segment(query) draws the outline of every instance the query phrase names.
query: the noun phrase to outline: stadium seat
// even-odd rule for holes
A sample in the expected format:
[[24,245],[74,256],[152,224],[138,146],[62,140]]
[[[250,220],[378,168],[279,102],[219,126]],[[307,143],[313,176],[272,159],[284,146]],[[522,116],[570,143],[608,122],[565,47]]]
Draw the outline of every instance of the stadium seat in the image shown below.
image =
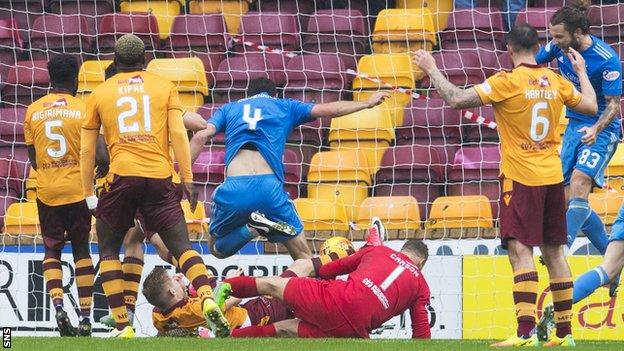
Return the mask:
[[30,164],[29,160],[28,153],[26,146],[22,144],[17,143],[10,146],[0,146],[0,159],[4,159],[12,163],[15,171],[15,179],[18,179],[19,185],[16,190],[21,194],[21,181],[27,178],[28,172],[30,168]]
[[[272,48],[288,51],[297,51],[300,46],[300,38],[296,15],[273,12],[249,12],[243,16],[239,32],[239,38],[243,41],[247,41],[261,45],[266,45]],[[241,43],[235,43],[234,48],[237,52],[255,51],[256,49],[247,47]]]
[[208,183],[216,187],[224,181],[225,177],[225,151],[208,151],[204,150],[200,154],[192,166],[192,170],[194,177],[194,181],[199,184],[204,183]]
[[395,8],[404,8],[413,9],[426,8],[432,13],[434,28],[434,32],[436,33],[444,29],[447,23],[448,16],[453,10],[454,0],[397,0]]
[[24,202],[22,203],[13,203],[7,208],[4,219],[4,232],[10,234],[35,236],[41,234],[38,215],[37,204],[33,202]]
[[37,18],[33,23],[30,33],[30,44],[31,48],[30,55],[31,59],[36,60],[49,60],[54,54],[63,53],[71,54],[81,61],[92,57],[92,49],[91,38],[94,33],[89,29],[87,20],[83,17],[79,15],[63,15],[47,14]]
[[64,15],[79,14],[83,16],[87,20],[89,28],[97,28],[98,23],[104,15],[114,12],[115,8],[115,0],[51,0],[49,3],[49,8],[51,13]]
[[23,189],[23,194],[22,198],[26,201],[35,201],[37,197],[37,172],[30,166],[27,178],[24,180]]
[[11,205],[17,201],[18,197],[17,193],[13,190],[6,187],[0,184],[0,227],[4,229],[4,220],[6,211]]
[[605,175],[608,188],[619,192],[624,194],[624,147],[620,144],[609,162],[605,171]]
[[316,1],[302,0],[258,0],[256,7],[259,12],[274,12],[292,14],[298,15],[298,20],[299,28],[307,28],[308,23],[317,6]]
[[368,45],[368,30],[365,24],[365,19],[360,11],[340,9],[335,9],[331,10],[320,10],[314,13],[308,24],[306,32],[303,38],[303,48],[304,52],[338,53],[348,69],[356,69],[359,58],[366,52]]
[[433,18],[429,9],[422,8],[418,9],[387,9],[383,10],[378,14],[372,36],[372,49],[373,53],[385,53],[389,54],[398,53],[412,53],[420,49],[431,51],[437,43],[437,37],[433,22]]
[[345,72],[345,66],[337,54],[327,54],[302,55],[292,58],[288,63],[286,70],[286,84],[284,88],[284,96],[302,101],[322,103],[337,101],[341,99],[342,90],[346,87],[347,78]]
[[385,228],[389,230],[399,230],[420,229],[421,219],[417,200],[411,196],[390,196],[386,197],[368,197],[361,205],[356,224],[361,228],[366,228],[370,225],[372,217],[379,217],[383,223]]
[[358,150],[362,152],[366,155],[369,168],[368,173],[373,174],[378,170],[382,156],[386,150],[395,138],[394,126],[389,109],[385,107],[384,104],[357,112],[341,117],[332,119],[328,139],[331,150]]
[[322,145],[328,130],[331,122],[326,118],[317,118],[312,121],[295,128],[286,141],[296,145],[299,147],[309,146],[318,149],[318,147]]
[[[437,64],[440,69],[454,85],[463,86],[478,84],[482,83],[485,79],[485,74],[480,60],[477,54],[469,52],[447,51],[433,54]],[[420,86],[424,88],[432,88],[429,77],[425,77],[420,81]]]
[[624,202],[624,193],[608,191],[603,193],[590,193],[588,199],[591,207],[602,219],[605,225],[612,225],[616,220],[620,208]]
[[340,151],[329,151],[316,153],[312,158],[307,178],[308,184],[308,197],[316,199],[328,199],[338,203],[344,205],[347,215],[350,220],[355,220],[361,203],[368,195],[368,188],[371,184],[371,176],[368,170],[368,164],[366,156],[363,152],[357,150],[347,151],[342,150]]
[[204,104],[204,98],[209,95],[207,80],[204,72],[205,70],[202,61],[198,58],[193,57],[189,58],[167,59],[153,59],[147,66],[147,71],[158,75],[170,81],[177,86],[179,94],[180,102],[184,109],[194,112]]
[[298,214],[303,223],[305,231],[349,231],[349,220],[345,208],[342,204],[334,202],[328,199],[321,199],[299,198],[293,201]]
[[416,143],[417,144],[430,144],[432,140],[440,140],[440,144],[449,144],[456,145],[460,144],[462,136],[460,125],[462,124],[460,111],[447,107],[442,99],[412,99],[411,103],[404,109],[404,118],[401,124],[396,127],[396,143],[400,145]]
[[419,206],[419,212],[423,221],[427,216],[433,200],[443,194],[444,180],[444,164],[440,157],[438,150],[423,145],[403,145],[388,148],[382,158],[380,167],[374,178],[374,186],[373,193],[374,197],[383,196],[411,196],[417,199]]
[[39,60],[35,61],[18,61],[15,66],[10,68],[7,74],[6,83],[2,91],[2,102],[6,104],[17,104],[23,106],[27,106],[36,100],[48,93],[49,85],[49,78],[47,70],[47,60]]
[[624,3],[620,3],[616,4],[605,4],[598,6],[591,6],[588,12],[588,18],[590,25],[590,29],[591,33],[601,38],[607,42],[622,42],[621,34],[624,30]]
[[17,21],[9,18],[8,19],[0,18],[0,79],[5,82],[6,78],[6,74],[10,67],[14,66],[15,62],[22,53],[23,42],[18,29]]
[[150,13],[155,16],[160,32],[160,39],[166,39],[171,31],[172,25],[175,17],[179,15],[182,11],[182,5],[179,1],[173,0],[150,0],[146,1],[122,0],[120,6],[122,12],[132,13],[136,12],[141,13]]
[[145,60],[148,62],[155,57],[156,53],[160,46],[159,30],[157,21],[155,17],[148,13],[116,13],[105,15],[101,20],[98,31],[98,59],[114,59],[114,46],[116,39],[120,37],[124,34],[131,33],[136,35],[145,43]]
[[548,31],[550,20],[558,8],[550,7],[552,8],[527,8],[526,10],[519,13],[516,19],[516,25],[523,23],[527,23],[531,25],[536,29],[538,33],[538,37],[541,45],[545,45],[550,39],[549,31]]
[[22,145],[24,142],[24,133],[23,124],[25,116],[26,108],[22,107],[11,106],[9,107],[0,108],[0,145],[5,146],[11,146],[17,143]]
[[453,166],[448,178],[447,190],[447,194],[455,196],[464,195],[483,195],[488,198],[492,207],[492,211],[494,218],[498,218],[499,203],[500,195],[500,184],[499,180],[500,172],[500,154],[498,146],[478,146],[476,147],[463,147],[458,150],[453,161]]
[[505,30],[501,13],[488,7],[476,7],[473,9],[457,9],[452,12],[448,18],[446,29],[440,33],[440,47],[444,50],[456,50],[462,48],[481,48],[493,51],[498,49],[503,50],[505,41],[504,36]]
[[0,157],[0,189],[3,189],[4,192],[9,192],[15,195],[15,200],[17,200],[19,196],[22,192],[22,186],[21,182],[23,178],[20,176],[18,168],[18,163],[11,159],[10,158]]
[[[463,135],[465,143],[498,142],[499,140],[499,136],[496,129],[491,129],[484,125],[473,122],[467,119],[463,119],[462,122],[464,131]],[[484,117],[494,121],[496,120],[493,109],[491,105],[486,105],[481,107],[475,108],[470,111],[476,115]],[[461,110],[456,112],[461,114]]]
[[236,55],[236,56],[228,58],[221,62],[216,74],[215,86],[213,90],[213,102],[218,103],[226,103],[246,97],[246,90],[250,81],[256,78],[262,77],[271,79],[275,81],[275,77],[271,63],[257,56]]
[[224,19],[221,14],[189,15],[177,16],[174,20],[170,36],[165,41],[165,45],[163,49],[166,53],[168,57],[174,58],[191,57],[197,57],[202,60],[206,73],[206,77],[210,86],[215,82],[215,74],[220,63],[226,58],[226,54],[229,46],[228,42],[230,38],[226,32],[226,27]]
[[188,200],[184,200],[180,202],[184,214],[188,232],[191,237],[195,236],[199,238],[203,235],[208,233],[208,222],[206,219],[205,212],[204,203],[198,201],[196,208],[194,212],[190,210],[190,204]]
[[437,198],[433,203],[431,209],[431,213],[426,224],[426,229],[449,229],[458,228],[462,229],[469,228],[493,228],[493,219],[491,209],[486,196],[474,195],[472,196],[445,196]]
[[28,30],[36,18],[44,14],[46,2],[45,0],[24,0],[20,1],[10,0],[0,0],[0,18],[5,19],[13,19],[17,24],[17,26],[20,30],[20,35],[23,41],[28,41]]
[[78,87],[76,96],[85,101],[92,91],[105,80],[105,69],[114,61],[110,60],[92,60],[90,61],[86,61],[81,65],[78,77]]
[[238,34],[242,16],[249,11],[249,2],[242,0],[192,0],[188,2],[189,13],[193,14],[208,13],[222,13],[226,22],[228,33],[232,35]]
[[302,180],[302,165],[303,161],[295,151],[289,149],[285,149],[283,157],[284,171],[284,181],[285,179],[284,189],[289,195],[290,199],[295,199],[300,196],[299,185]]

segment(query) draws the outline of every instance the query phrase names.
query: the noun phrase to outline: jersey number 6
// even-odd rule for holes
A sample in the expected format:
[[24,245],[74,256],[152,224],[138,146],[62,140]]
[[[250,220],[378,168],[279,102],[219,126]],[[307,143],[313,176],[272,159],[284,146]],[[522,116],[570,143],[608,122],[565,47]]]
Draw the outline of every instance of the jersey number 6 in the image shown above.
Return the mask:
[[[549,128],[550,123],[548,118],[543,116],[539,115],[540,111],[548,108],[548,104],[545,102],[538,102],[533,106],[532,110],[532,114],[530,132],[530,136],[533,141],[538,142],[543,140],[547,136]],[[541,125],[541,133],[538,133],[538,126]]]

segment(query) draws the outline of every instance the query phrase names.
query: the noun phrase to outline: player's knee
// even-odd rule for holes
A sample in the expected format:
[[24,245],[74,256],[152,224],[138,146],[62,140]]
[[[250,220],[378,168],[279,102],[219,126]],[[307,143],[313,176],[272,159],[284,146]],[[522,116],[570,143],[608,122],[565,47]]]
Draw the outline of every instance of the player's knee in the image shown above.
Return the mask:
[[570,198],[580,197],[583,198],[587,198],[589,193],[591,190],[593,183],[593,179],[589,176],[582,172],[577,170],[575,170],[572,174],[570,182]]

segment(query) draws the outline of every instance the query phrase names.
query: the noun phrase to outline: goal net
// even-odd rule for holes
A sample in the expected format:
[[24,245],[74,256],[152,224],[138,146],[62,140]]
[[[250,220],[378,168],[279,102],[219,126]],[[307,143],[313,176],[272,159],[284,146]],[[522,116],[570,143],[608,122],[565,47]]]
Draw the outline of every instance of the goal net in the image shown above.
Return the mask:
[[[0,326],[11,326],[19,335],[56,335],[53,307],[46,291],[42,271],[43,248],[36,208],[36,173],[30,168],[22,123],[27,106],[50,91],[46,61],[60,52],[74,55],[81,64],[77,96],[84,99],[105,79],[105,70],[113,61],[115,40],[124,33],[135,33],[146,45],[146,69],[176,83],[184,109],[208,119],[222,105],[245,97],[250,80],[263,76],[276,82],[281,97],[319,103],[343,100],[366,101],[375,91],[387,91],[391,97],[379,106],[336,119],[321,118],[293,129],[284,154],[285,188],[304,223],[306,237],[314,253],[329,236],[346,236],[361,246],[372,217],[380,217],[387,228],[387,245],[398,250],[406,239],[425,239],[431,256],[423,271],[431,288],[430,322],[433,338],[505,338],[515,325],[511,271],[498,237],[500,144],[491,106],[462,111],[446,106],[421,70],[412,64],[410,54],[420,49],[431,51],[443,73],[455,84],[464,87],[474,86],[501,69],[512,69],[503,36],[513,24],[527,22],[537,27],[542,45],[549,41],[548,20],[566,0],[491,1],[469,0],[216,0],[164,1],[62,0],[0,0],[0,224],[3,228],[0,249]],[[293,261],[283,247],[261,240],[250,242],[237,255],[221,261],[210,255],[207,242],[213,192],[224,179],[224,137],[221,133],[207,143],[193,166],[194,178],[200,196],[200,211],[185,213],[192,241],[213,274],[220,278],[239,266],[249,275],[277,275]],[[608,297],[606,289],[575,307],[574,332],[581,339],[622,339],[622,303]],[[594,1],[588,13],[592,33],[606,41],[619,54],[623,48],[620,34],[624,25],[624,6],[616,1]],[[608,168],[609,187],[590,194],[591,205],[610,227],[622,202],[623,155],[618,151]],[[600,263],[601,259],[583,236],[570,248],[570,261],[575,277]],[[62,252],[65,307],[77,310],[78,301],[70,244]],[[404,313],[371,334],[375,337],[411,337],[409,313]],[[150,318],[151,307],[140,293],[134,325],[141,336],[156,335]],[[109,311],[97,272],[92,316],[96,333],[106,329],[97,321]],[[160,259],[151,243],[145,242],[144,276],[155,266],[174,268]],[[548,302],[546,271],[541,267],[539,310]],[[98,263],[97,236],[91,231],[93,262]],[[78,323],[76,313],[69,313],[74,324]],[[563,133],[567,119],[562,118],[560,128]]]

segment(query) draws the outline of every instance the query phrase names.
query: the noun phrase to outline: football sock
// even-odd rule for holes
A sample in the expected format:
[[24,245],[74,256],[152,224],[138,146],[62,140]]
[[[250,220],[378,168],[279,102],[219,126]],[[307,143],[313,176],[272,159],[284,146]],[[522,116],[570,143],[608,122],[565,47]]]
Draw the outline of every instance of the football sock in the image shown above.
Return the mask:
[[116,327],[119,331],[129,325],[128,312],[124,299],[124,286],[122,265],[117,256],[108,256],[102,258],[100,261],[100,272],[103,290],[106,295],[111,312],[116,323]]
[[550,280],[550,287],[553,299],[554,313],[556,328],[556,333],[557,337],[562,338],[571,333],[572,308],[573,302],[572,296],[573,294],[573,282],[571,277],[567,277],[565,278],[556,278]]
[[518,326],[517,333],[517,337],[528,337],[536,324],[536,308],[538,289],[538,275],[536,271],[524,269],[514,272],[513,296],[515,307]]
[[80,310],[83,317],[89,318],[91,311],[93,291],[94,289],[94,269],[91,257],[89,257],[76,260],[75,276],[79,299]]
[[62,269],[60,259],[60,252],[59,254],[59,258],[52,257],[48,257],[44,259],[43,264],[43,272],[44,278],[46,282],[46,288],[52,300],[54,306],[62,308],[63,306],[63,295],[64,297],[62,282]]
[[313,276],[317,276],[320,267],[328,263],[342,258],[347,257],[355,253],[356,252],[350,249],[345,251],[339,250],[336,252],[332,252],[328,255],[321,255],[317,257],[311,258],[314,269]]
[[229,256],[233,255],[237,252],[246,244],[253,238],[253,236],[248,227],[245,225],[232,231],[226,235],[221,237],[216,238],[215,245],[215,249],[220,253],[225,256]]
[[197,296],[203,300],[205,298],[213,298],[212,289],[210,286],[210,281],[208,275],[209,274],[203,261],[196,251],[191,248],[188,248],[182,252],[178,260],[182,272],[197,291]]
[[298,277],[296,273],[288,269],[281,274],[280,273],[280,277],[285,278],[289,278]]
[[235,329],[231,331],[231,337],[245,338],[246,337],[273,337],[277,336],[275,327],[271,324],[264,326],[252,326],[241,328]]
[[243,276],[229,278],[224,280],[224,282],[230,283],[232,288],[232,296],[240,298],[244,298],[255,297],[259,295],[257,288],[256,279],[255,277]]
[[144,263],[142,259],[130,256],[125,256],[122,265],[124,284],[124,299],[127,307],[130,311],[134,311],[138,294],[139,286]]
[[609,278],[606,272],[603,267],[599,266],[591,270],[578,277],[574,283],[573,290],[573,303],[576,303],[584,299],[588,296],[592,294],[595,290],[609,282]]
[[167,259],[166,261],[174,266],[174,267],[179,268],[177,259],[175,258],[171,252],[168,252]]
[[566,213],[567,231],[567,243],[568,249],[572,245],[578,233],[590,215],[590,209],[589,204],[587,199],[579,198],[572,198],[568,204],[568,208]]
[[595,211],[591,210],[590,214],[582,227],[582,230],[589,240],[600,253],[601,255],[605,254],[608,243],[607,233],[606,232],[605,227],[602,221]]

